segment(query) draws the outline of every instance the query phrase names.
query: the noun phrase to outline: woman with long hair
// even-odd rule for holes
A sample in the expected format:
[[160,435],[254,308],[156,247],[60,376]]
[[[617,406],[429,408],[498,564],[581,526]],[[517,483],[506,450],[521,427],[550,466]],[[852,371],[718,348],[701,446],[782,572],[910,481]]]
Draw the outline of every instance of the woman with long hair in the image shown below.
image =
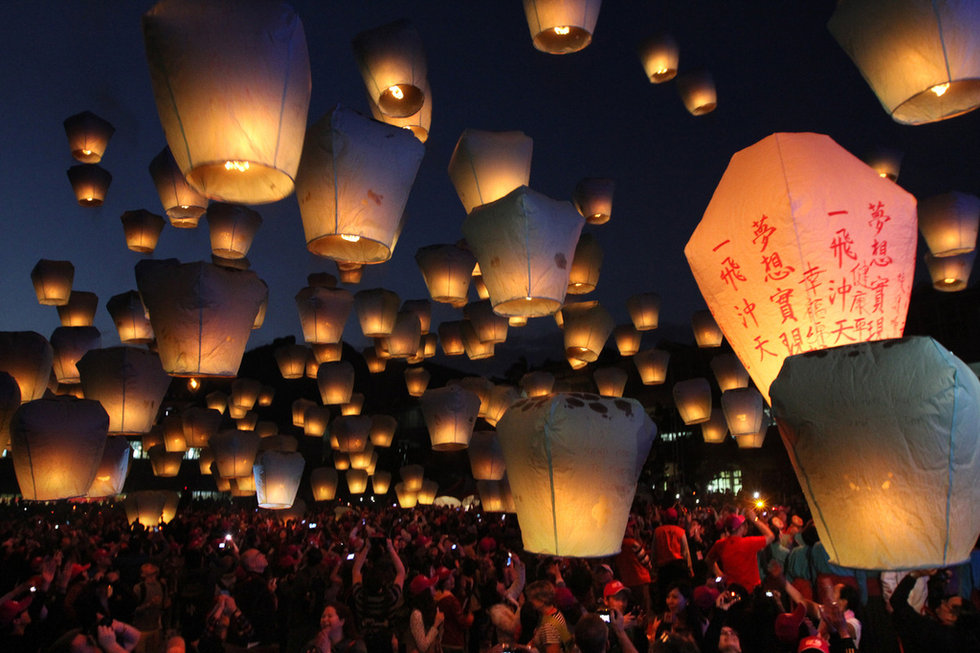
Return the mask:
[[336,602],[327,602],[321,615],[319,625],[319,631],[312,641],[303,649],[304,653],[366,653],[366,647],[364,642],[357,634],[352,613],[347,606]]
[[444,616],[436,604],[433,591],[434,580],[418,573],[412,580],[409,586],[410,601],[412,609],[409,620],[409,631],[406,638],[406,653],[441,653]]
[[676,635],[689,639],[700,646],[703,638],[705,623],[697,607],[693,601],[693,591],[689,584],[682,582],[675,582],[670,585],[665,598],[667,611],[653,619],[648,626],[648,633],[653,633],[651,641],[655,642],[665,638],[670,635]]

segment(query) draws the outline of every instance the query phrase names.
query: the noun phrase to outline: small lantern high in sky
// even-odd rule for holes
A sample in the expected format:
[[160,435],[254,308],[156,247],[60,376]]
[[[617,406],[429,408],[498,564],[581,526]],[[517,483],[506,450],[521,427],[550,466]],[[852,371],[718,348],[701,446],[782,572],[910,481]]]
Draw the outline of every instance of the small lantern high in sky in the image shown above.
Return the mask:
[[83,111],[64,120],[64,126],[72,156],[80,162],[93,164],[101,161],[109,141],[115,130],[109,122],[89,111]]
[[426,79],[426,59],[421,38],[417,30],[406,20],[399,20],[358,34],[353,41],[354,54],[370,99],[384,114],[398,118],[410,117],[420,111],[427,98],[423,90],[428,86]]
[[537,50],[552,54],[562,54],[578,52],[588,46],[591,42],[601,5],[601,0],[524,0],[524,8],[533,44]]

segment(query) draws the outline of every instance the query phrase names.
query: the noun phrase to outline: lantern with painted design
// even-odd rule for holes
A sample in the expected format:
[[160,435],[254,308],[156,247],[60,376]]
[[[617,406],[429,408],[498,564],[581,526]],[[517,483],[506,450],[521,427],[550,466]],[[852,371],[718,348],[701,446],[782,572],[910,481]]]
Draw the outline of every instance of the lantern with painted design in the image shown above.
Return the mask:
[[92,349],[85,353],[76,365],[80,375],[80,381],[86,398],[99,401],[109,416],[108,434],[113,435],[134,435],[148,432],[154,423],[158,410],[171,383],[171,379],[162,368],[158,355],[140,348],[119,346],[103,349]]
[[588,46],[591,42],[602,0],[524,0],[524,8],[533,44],[537,50],[552,54],[563,54],[577,52]]

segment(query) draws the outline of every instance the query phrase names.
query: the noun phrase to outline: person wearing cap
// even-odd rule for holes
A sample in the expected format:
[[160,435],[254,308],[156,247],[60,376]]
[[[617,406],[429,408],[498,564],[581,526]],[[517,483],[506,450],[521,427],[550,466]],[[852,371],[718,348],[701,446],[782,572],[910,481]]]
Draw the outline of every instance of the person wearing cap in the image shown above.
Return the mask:
[[436,571],[435,592],[435,598],[437,607],[445,617],[443,628],[442,648],[445,653],[462,653],[464,649],[466,633],[474,622],[474,616],[472,612],[464,609],[458,598],[452,593],[455,586],[455,573],[448,568],[442,567]]
[[629,650],[623,647],[619,637],[619,631],[623,632],[634,648],[642,648],[645,637],[639,625],[636,614],[627,611],[631,595],[630,590],[621,581],[613,580],[606,584],[603,590],[603,598],[604,612],[609,615],[609,635],[608,650],[612,653]]
[[436,579],[417,574],[409,584],[409,593],[412,609],[409,619],[409,631],[405,639],[406,653],[440,653],[442,649],[443,625],[445,616],[436,604],[433,589]]
[[830,653],[830,643],[822,637],[814,635],[803,638],[799,643],[798,653]]
[[[749,592],[762,583],[757,560],[758,553],[772,542],[775,537],[771,529],[759,519],[753,509],[748,509],[745,516],[732,514],[725,521],[725,529],[728,534],[713,545],[706,556],[706,564],[718,575],[726,574],[728,584],[739,584]],[[749,522],[759,530],[761,536],[746,536]]]
[[3,651],[10,653],[17,653],[37,650],[39,642],[35,631],[34,636],[28,635],[28,629],[31,625],[32,619],[28,609],[31,605],[33,597],[28,595],[19,602],[12,599],[3,601],[0,605],[0,645]]

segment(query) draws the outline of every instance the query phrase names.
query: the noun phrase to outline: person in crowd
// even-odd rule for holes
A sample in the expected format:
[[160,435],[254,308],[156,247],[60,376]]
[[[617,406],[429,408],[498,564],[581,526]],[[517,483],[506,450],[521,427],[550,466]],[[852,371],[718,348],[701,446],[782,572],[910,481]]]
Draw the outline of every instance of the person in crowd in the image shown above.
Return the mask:
[[438,610],[444,615],[442,646],[444,653],[463,653],[465,646],[465,640],[467,632],[474,622],[474,614],[468,609],[464,609],[463,605],[453,592],[456,576],[455,572],[447,568],[443,567],[438,569],[435,584],[435,599]]
[[693,576],[693,566],[687,538],[686,530],[678,525],[678,512],[676,508],[672,507],[660,511],[661,524],[653,530],[653,546],[654,556],[657,572],[657,592],[658,600],[662,601],[666,595],[668,587],[674,583],[681,581],[689,582]]
[[636,649],[623,628],[622,613],[610,611],[608,623],[598,614],[587,614],[581,617],[574,627],[574,642],[581,653],[605,653],[609,651],[620,651],[624,653],[636,653]]
[[635,599],[648,614],[651,609],[651,602],[650,585],[652,581],[652,562],[641,538],[640,533],[636,520],[632,516],[628,522],[620,553],[616,556],[615,561],[619,579],[631,590]]
[[303,653],[366,653],[366,648],[364,642],[356,633],[353,616],[348,607],[341,603],[329,602],[323,610],[319,623],[319,630],[313,640],[304,647]]
[[971,604],[965,603],[959,595],[945,592],[933,594],[927,603],[927,614],[920,614],[908,603],[908,597],[918,577],[935,575],[936,570],[914,570],[901,580],[890,599],[893,612],[893,621],[905,653],[919,653],[941,651],[980,651],[980,625],[977,613]]
[[689,584],[682,582],[675,582],[669,586],[665,599],[667,610],[650,621],[648,631],[652,633],[654,642],[669,635],[674,635],[686,638],[700,646],[704,633],[705,623],[693,599],[693,591]]
[[418,573],[409,584],[409,591],[411,610],[409,621],[409,630],[404,639],[407,653],[441,653],[442,649],[443,627],[445,616],[436,604],[433,590],[436,580]]
[[141,581],[134,587],[133,592],[136,597],[136,605],[134,610],[133,624],[141,633],[140,643],[137,647],[137,653],[153,653],[159,649],[162,643],[162,620],[163,612],[169,603],[169,596],[166,587],[159,579],[159,568],[152,561],[142,564],[141,571]]
[[573,637],[562,614],[555,605],[555,586],[550,580],[538,580],[527,585],[525,592],[527,603],[538,614],[537,624],[530,639],[531,645],[541,653],[570,653],[572,649]]
[[[756,554],[771,543],[775,537],[768,525],[757,517],[753,509],[748,509],[745,516],[733,514],[726,519],[725,528],[727,535],[713,545],[706,556],[706,562],[716,575],[724,574],[729,584],[738,584],[750,592],[761,583]],[[746,536],[749,524],[755,526],[762,535],[756,536]]]
[[385,547],[394,570],[394,578],[389,581],[386,577],[386,570],[378,559],[365,568],[365,562],[373,545],[369,539],[356,555],[351,575],[352,586],[351,590],[355,609],[360,619],[360,624],[368,653],[391,653],[394,646],[393,638],[395,637],[391,622],[395,609],[402,604],[402,591],[406,574],[404,565],[390,538],[385,540]]
[[278,600],[276,595],[277,581],[274,576],[267,576],[268,561],[264,553],[256,548],[252,547],[243,551],[239,561],[245,577],[236,583],[233,594],[237,605],[252,627],[247,643],[253,648],[257,645],[271,649],[278,646],[277,619]]

